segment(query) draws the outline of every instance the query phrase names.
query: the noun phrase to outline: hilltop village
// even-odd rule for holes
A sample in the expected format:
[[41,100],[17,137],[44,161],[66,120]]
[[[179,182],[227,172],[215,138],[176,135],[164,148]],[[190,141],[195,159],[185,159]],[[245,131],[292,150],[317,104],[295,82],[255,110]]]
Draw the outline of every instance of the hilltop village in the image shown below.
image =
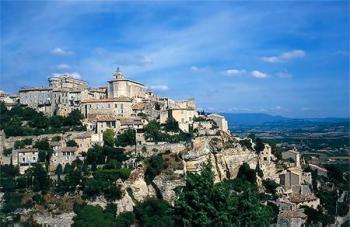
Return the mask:
[[[1,133],[0,137],[1,169],[1,201],[2,207],[1,218],[3,223],[28,223],[64,226],[83,226],[89,212],[96,212],[106,223],[110,218],[107,213],[115,217],[119,226],[141,225],[145,222],[156,223],[155,219],[172,222],[164,217],[149,217],[142,212],[156,203],[162,203],[161,211],[174,209],[174,217],[180,225],[205,223],[202,216],[186,216],[195,211],[207,213],[207,224],[223,223],[228,220],[239,219],[238,225],[268,224],[275,223],[279,226],[300,226],[307,223],[339,223],[343,221],[332,219],[332,212],[316,193],[317,188],[332,187],[332,183],[327,181],[327,170],[319,166],[306,163],[296,149],[283,151],[252,136],[241,138],[229,131],[226,119],[218,114],[197,111],[195,100],[191,99],[179,101],[157,95],[140,83],[130,80],[118,69],[111,77],[106,86],[90,88],[87,82],[65,75],[49,78],[48,87],[28,87],[20,89],[17,95],[0,94],[1,108]],[[237,197],[238,208],[241,204],[240,198],[248,193],[245,199],[252,198],[257,203],[250,209],[261,209],[247,218],[240,217],[240,211],[228,213],[226,219],[216,219],[210,208],[211,199],[205,199],[208,192],[219,193],[211,188],[204,189],[199,196],[190,190],[194,183],[208,180],[209,184],[212,175],[212,186],[219,185],[229,193]],[[188,208],[197,196],[203,205],[194,205]],[[345,203],[345,191],[338,203]]]

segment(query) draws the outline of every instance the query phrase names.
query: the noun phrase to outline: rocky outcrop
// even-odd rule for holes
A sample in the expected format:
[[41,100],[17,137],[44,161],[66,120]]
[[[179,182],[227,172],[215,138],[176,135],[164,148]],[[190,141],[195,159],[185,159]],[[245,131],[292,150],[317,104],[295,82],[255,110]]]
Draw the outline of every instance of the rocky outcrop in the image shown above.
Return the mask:
[[35,213],[33,216],[33,221],[38,224],[40,225],[51,226],[71,226],[73,223],[73,218],[75,215],[74,211],[69,213],[63,213],[58,215],[54,215],[51,213]]
[[210,160],[212,164],[213,171],[215,176],[215,182],[221,181],[225,179],[232,179],[236,177],[240,166],[245,162],[249,164],[251,168],[255,168],[257,163],[257,155],[253,152],[247,149],[242,147],[240,144],[229,140],[231,139],[224,134],[220,136],[198,137],[193,140],[192,149],[182,152],[182,157],[186,164],[186,170],[189,172],[199,172],[204,164],[205,164]]
[[129,195],[137,201],[142,201],[148,197],[155,197],[156,193],[154,189],[151,185],[147,185],[144,179],[145,167],[141,166],[132,171],[131,174],[128,179],[124,182],[127,191],[129,187],[132,192],[132,195]]

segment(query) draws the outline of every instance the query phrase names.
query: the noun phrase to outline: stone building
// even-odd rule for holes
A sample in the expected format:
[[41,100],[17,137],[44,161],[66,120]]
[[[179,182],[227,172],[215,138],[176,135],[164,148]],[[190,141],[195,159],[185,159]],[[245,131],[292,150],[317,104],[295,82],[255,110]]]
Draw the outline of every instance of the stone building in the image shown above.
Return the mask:
[[145,86],[142,84],[125,78],[123,73],[118,68],[114,75],[112,75],[116,78],[108,82],[107,90],[108,98],[113,98],[126,97],[131,98],[142,97],[140,98],[145,97]]
[[82,98],[83,91],[88,88],[87,82],[74,78],[68,75],[61,75],[63,76],[51,77],[49,79],[49,87],[42,87],[24,88],[20,89],[19,94],[19,100],[20,104],[26,105],[48,115],[56,114],[65,116],[75,109],[78,109]]
[[54,151],[52,156],[50,160],[50,171],[54,171],[60,163],[61,164],[63,168],[66,164],[70,164],[75,160],[78,158],[82,158],[81,154],[78,153],[77,150],[79,148],[75,147],[60,147],[59,149],[55,150]]
[[213,120],[219,128],[219,129],[223,131],[228,132],[228,123],[225,118],[224,116],[217,114],[211,114],[207,116],[208,118]]
[[74,90],[83,90],[88,88],[88,86],[87,82],[73,77],[72,76],[63,74],[64,75],[51,77],[48,79],[49,83],[49,87],[55,90],[67,90],[65,91]]
[[96,99],[82,100],[80,109],[85,118],[90,116],[88,115],[105,114],[112,114],[116,116],[121,116],[126,117],[131,116],[132,112],[133,114],[132,107],[132,101],[130,98],[126,97],[118,97],[118,98]]
[[169,117],[170,118],[174,118],[178,123],[180,129],[185,132],[189,132],[189,128],[192,123],[193,125],[193,121],[194,117],[198,116],[198,114],[196,110],[192,108],[179,108],[177,109],[173,108],[175,109],[170,109],[161,111],[160,114],[160,122],[161,124],[165,124]]
[[20,174],[24,174],[27,169],[28,169],[34,164],[38,162],[38,156],[39,152],[37,148],[27,148],[23,149],[18,149],[13,151],[12,154],[12,159],[13,165],[18,165]]
[[19,91],[19,100],[20,104],[27,105],[27,106],[38,110],[46,114],[51,114],[53,110],[51,105],[52,103],[51,98],[52,100],[52,88],[38,87],[33,87],[31,88],[21,88]]
[[286,160],[291,159],[294,161],[296,167],[299,167],[300,165],[300,155],[299,151],[295,148],[294,149],[286,151],[287,152],[282,152],[282,158]]

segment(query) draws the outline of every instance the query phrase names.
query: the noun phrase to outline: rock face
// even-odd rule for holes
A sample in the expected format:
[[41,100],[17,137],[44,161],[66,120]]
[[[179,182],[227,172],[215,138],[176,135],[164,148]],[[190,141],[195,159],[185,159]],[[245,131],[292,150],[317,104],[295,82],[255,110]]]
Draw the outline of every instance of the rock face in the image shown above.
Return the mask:
[[194,139],[193,144],[191,149],[182,153],[182,157],[186,164],[186,170],[190,172],[199,172],[202,166],[210,160],[212,164],[213,172],[215,176],[216,183],[225,179],[232,179],[236,177],[240,166],[245,162],[249,164],[251,168],[255,168],[257,163],[257,156],[254,152],[242,147],[238,142],[229,141],[227,137],[222,135],[220,136],[214,136],[198,137]]
[[133,194],[129,196],[133,197],[136,200],[140,202],[147,198],[148,197],[155,197],[156,193],[154,189],[151,185],[147,185],[144,179],[145,168],[143,167],[139,167],[134,170],[131,173],[130,177],[124,182],[125,184],[125,189],[130,188]]
[[211,161],[213,174],[214,172],[215,182],[219,182],[228,179],[232,179],[236,178],[240,167],[244,162],[249,164],[250,168],[255,169],[258,164],[264,173],[264,179],[269,178],[276,180],[279,178],[273,161],[274,157],[271,153],[271,148],[267,145],[265,150],[258,155],[253,151],[241,146],[237,139],[226,133],[220,131],[213,136],[200,136],[193,139],[192,144],[187,146],[180,152],[174,152],[161,154],[166,163],[166,167],[153,181],[152,185],[147,185],[144,179],[145,166],[139,167],[132,172],[128,180],[125,181],[125,187],[133,192],[128,194],[136,201],[143,201],[145,198],[159,196],[165,200],[172,204],[176,195],[174,189],[180,186],[186,186],[185,177],[187,172],[200,172],[203,165]]
[[40,225],[51,226],[62,226],[66,227],[71,226],[73,223],[73,218],[75,215],[74,211],[69,213],[65,213],[58,215],[53,215],[49,213],[42,213],[44,214],[37,213],[33,215],[33,219],[36,223]]
[[133,211],[133,206],[135,205],[132,199],[127,192],[126,192],[122,198],[123,199],[118,200],[117,203],[117,215],[118,215],[123,212],[129,212]]

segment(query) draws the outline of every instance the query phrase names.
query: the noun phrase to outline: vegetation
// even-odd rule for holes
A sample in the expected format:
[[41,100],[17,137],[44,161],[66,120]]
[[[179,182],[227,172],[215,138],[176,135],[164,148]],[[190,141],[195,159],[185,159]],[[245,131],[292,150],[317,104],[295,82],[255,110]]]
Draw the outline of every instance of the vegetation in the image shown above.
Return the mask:
[[232,180],[214,184],[214,179],[211,170],[211,165],[206,165],[200,174],[189,173],[186,180],[186,185],[182,190],[178,190],[178,200],[175,201],[175,206],[174,210],[176,223],[182,226],[201,226],[205,225],[209,226],[213,225],[224,226],[267,226],[274,219],[272,208],[268,206],[262,205],[256,191],[256,186],[248,181],[241,179]]
[[0,102],[0,128],[4,130],[7,137],[12,136],[26,136],[46,134],[55,133],[59,133],[74,130],[83,130],[84,128],[81,123],[82,116],[79,110],[73,110],[67,117],[57,116],[47,117],[42,112],[38,112],[31,108],[18,105],[9,110],[8,111],[3,102]]
[[147,184],[150,184],[157,175],[164,169],[166,165],[164,160],[162,156],[160,155],[156,155],[151,157],[146,161],[146,163],[145,180]]
[[[150,121],[144,128],[145,132],[145,136],[146,140],[150,140],[156,143],[160,142],[164,142],[175,143],[183,141],[189,141],[192,137],[193,136],[189,133],[185,133],[181,131],[177,133],[173,134],[169,134],[165,131],[166,132],[162,131],[161,125],[156,121],[152,120],[154,121]],[[171,125],[173,126],[168,126],[173,129],[177,126]],[[177,124],[173,122],[170,124],[174,124],[176,125]],[[165,129],[163,130],[166,130],[166,126]]]
[[120,146],[123,147],[130,145],[135,145],[136,143],[136,137],[135,130],[129,128],[119,135],[118,135],[115,143],[118,148]]
[[68,148],[69,147],[78,147],[78,145],[75,140],[68,140],[66,144]]
[[107,129],[107,130],[103,132],[103,140],[105,145],[113,147],[114,146],[115,136],[115,131],[114,133],[113,129]]

